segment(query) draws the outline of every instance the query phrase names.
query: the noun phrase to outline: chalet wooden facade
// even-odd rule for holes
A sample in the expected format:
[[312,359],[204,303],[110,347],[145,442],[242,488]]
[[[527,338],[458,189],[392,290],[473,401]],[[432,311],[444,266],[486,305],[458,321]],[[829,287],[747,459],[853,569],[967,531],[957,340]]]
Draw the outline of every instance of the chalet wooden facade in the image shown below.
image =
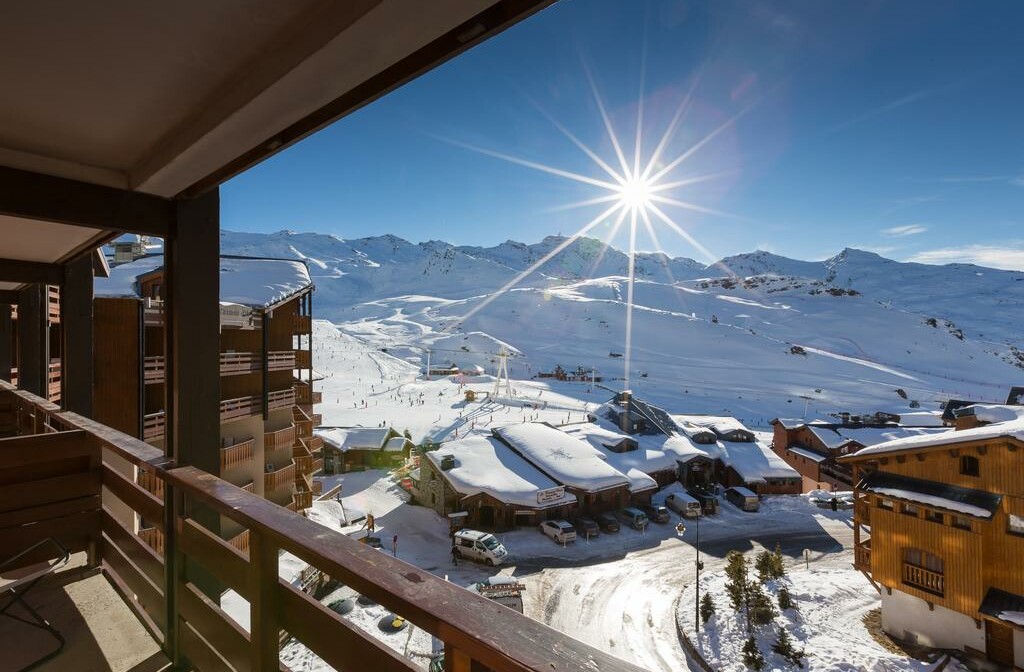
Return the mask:
[[393,469],[403,466],[409,457],[413,442],[392,428],[332,427],[315,432],[322,445],[324,474],[344,473],[369,469]]
[[1024,420],[883,443],[839,459],[853,468],[855,483],[855,564],[882,593],[882,620],[884,629],[894,636],[932,646],[972,651],[1005,665],[1024,667],[1024,533]]

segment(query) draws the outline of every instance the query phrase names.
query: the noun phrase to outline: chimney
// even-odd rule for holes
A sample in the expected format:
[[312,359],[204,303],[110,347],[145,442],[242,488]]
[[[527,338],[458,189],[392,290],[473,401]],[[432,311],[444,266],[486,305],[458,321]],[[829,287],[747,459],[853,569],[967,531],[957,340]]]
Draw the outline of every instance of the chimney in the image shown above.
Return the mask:
[[957,415],[955,419],[955,431],[970,429],[980,426],[977,416],[973,414],[968,415]]
[[618,401],[623,410],[619,415],[619,427],[623,432],[632,433],[632,425],[630,409],[631,403],[631,391],[624,391],[618,394]]

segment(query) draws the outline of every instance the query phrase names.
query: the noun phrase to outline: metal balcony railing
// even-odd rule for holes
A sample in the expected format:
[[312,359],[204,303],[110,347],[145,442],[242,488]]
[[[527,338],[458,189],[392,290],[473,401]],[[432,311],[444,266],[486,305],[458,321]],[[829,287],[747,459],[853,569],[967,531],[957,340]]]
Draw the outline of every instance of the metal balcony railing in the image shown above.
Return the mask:
[[[41,539],[56,537],[73,553],[85,553],[172,660],[187,659],[195,670],[280,670],[279,644],[283,631],[337,670],[389,672],[421,670],[423,662],[410,660],[279,577],[279,556],[284,551],[309,564],[312,573],[323,572],[443,641],[447,672],[481,669],[503,672],[554,670],[561,672],[636,672],[640,669],[421,569],[373,549],[193,467],[178,467],[154,447],[0,382],[0,427],[14,427],[22,435],[4,439],[0,463],[5,475],[4,488],[37,492],[30,503],[8,498],[3,510],[10,525],[0,528],[0,547],[25,547]],[[226,589],[235,590],[249,605],[248,629],[241,627],[202,592]],[[227,518],[247,531],[226,542],[188,515],[196,510]],[[164,485],[164,501],[122,474],[115,463],[127,463]],[[126,509],[151,524],[143,539],[120,517]],[[43,487],[41,481],[61,477],[64,488]],[[25,565],[49,559],[40,555],[25,559]],[[289,510],[305,503],[292,500]]]

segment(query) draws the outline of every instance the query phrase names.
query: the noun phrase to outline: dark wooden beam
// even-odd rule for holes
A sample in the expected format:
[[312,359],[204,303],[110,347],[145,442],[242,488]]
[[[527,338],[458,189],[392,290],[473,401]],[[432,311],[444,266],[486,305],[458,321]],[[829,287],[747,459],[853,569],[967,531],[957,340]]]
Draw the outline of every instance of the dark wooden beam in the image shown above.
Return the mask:
[[36,220],[41,220],[70,225],[165,237],[171,233],[174,224],[175,208],[173,201],[155,196],[0,166],[0,214]]
[[32,284],[20,290],[18,321],[18,353],[19,387],[44,399],[48,398],[49,343],[47,321],[47,286],[40,284]]
[[10,302],[4,302],[0,298],[0,379],[10,381],[14,355],[13,346],[13,333],[12,312]]
[[[165,239],[164,294],[166,302],[164,336],[165,374],[165,409],[167,416],[164,450],[179,464],[189,464],[216,476],[220,474],[219,448],[220,444],[219,287],[219,190],[215,189],[197,198],[177,201],[173,236]],[[184,559],[168,578],[168,590],[177,590],[184,579],[191,582],[218,605],[223,586],[210,573],[192,560]],[[220,514],[196,502],[188,502],[190,517],[214,534],[220,537],[222,527]]]
[[532,15],[555,2],[555,0],[501,0],[465,22],[303,118],[297,121],[228,163],[212,172],[183,191],[181,195],[197,195],[209,190],[343,117],[352,113]]
[[64,282],[61,291],[62,381],[61,404],[63,408],[88,417],[92,417],[92,397],[94,373],[93,303],[93,256],[83,256],[64,266],[65,273]]
[[59,285],[63,284],[63,265],[20,260],[0,259],[0,280],[5,282],[36,283]]
[[0,304],[18,304],[20,293],[16,290],[0,290]]

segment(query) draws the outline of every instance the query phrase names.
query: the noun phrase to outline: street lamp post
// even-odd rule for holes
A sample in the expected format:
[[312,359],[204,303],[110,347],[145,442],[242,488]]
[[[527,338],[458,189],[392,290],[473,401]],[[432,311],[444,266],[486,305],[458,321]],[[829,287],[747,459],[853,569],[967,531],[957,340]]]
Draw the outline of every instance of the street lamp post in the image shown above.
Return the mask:
[[696,572],[695,595],[695,632],[699,634],[700,626],[700,588],[699,584],[700,578],[700,572],[702,568],[702,564],[700,560],[699,549],[699,520],[701,516],[700,512],[695,520],[695,537],[696,559],[695,564]]

